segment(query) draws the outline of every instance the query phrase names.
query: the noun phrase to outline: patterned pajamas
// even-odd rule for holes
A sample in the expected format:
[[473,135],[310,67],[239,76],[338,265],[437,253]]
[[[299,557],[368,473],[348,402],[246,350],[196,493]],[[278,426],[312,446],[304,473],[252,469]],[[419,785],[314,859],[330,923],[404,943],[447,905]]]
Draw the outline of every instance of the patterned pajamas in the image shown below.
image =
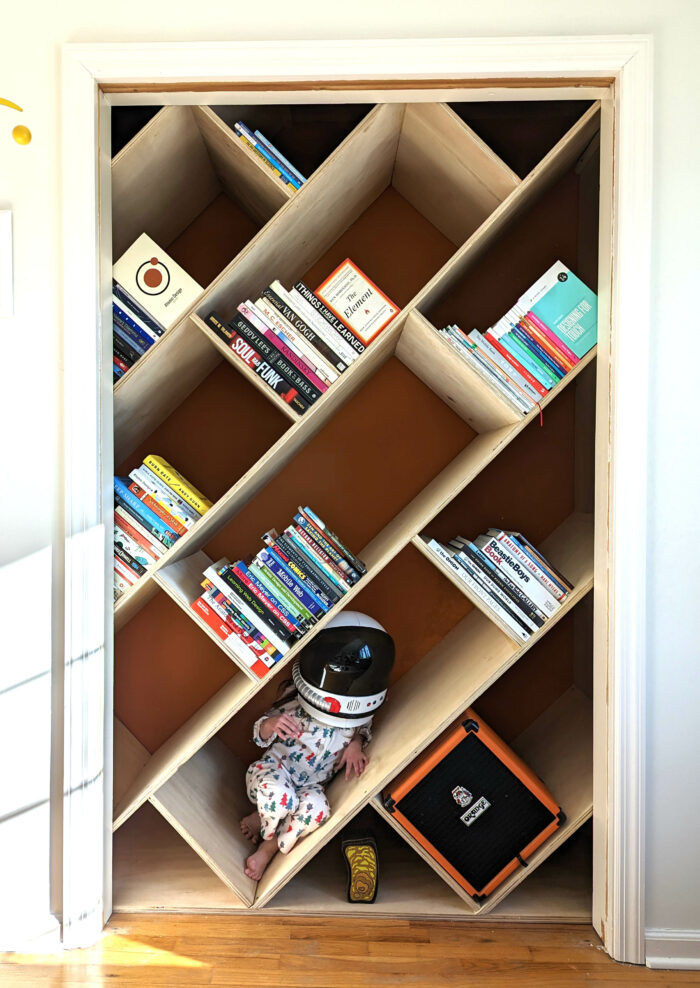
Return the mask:
[[[320,723],[310,716],[294,698],[269,711],[255,723],[253,732],[255,743],[268,749],[260,759],[250,765],[246,774],[246,787],[249,798],[256,806],[261,820],[261,838],[269,841],[277,835],[279,850],[287,854],[299,838],[312,832],[328,819],[330,810],[323,786],[334,774],[344,750],[358,732],[365,745],[370,739],[369,727],[347,728],[331,727]],[[259,729],[263,719],[289,712],[301,726],[301,736],[283,740],[274,735],[267,742],[260,737]]]

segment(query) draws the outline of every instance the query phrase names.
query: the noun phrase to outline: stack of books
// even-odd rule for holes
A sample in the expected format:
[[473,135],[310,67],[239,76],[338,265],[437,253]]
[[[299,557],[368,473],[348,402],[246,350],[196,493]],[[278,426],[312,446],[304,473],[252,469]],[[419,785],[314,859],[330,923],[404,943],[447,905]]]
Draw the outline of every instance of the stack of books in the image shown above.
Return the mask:
[[259,678],[263,677],[315,623],[331,609],[366,572],[365,566],[309,507],[299,507],[292,524],[280,535],[273,529],[263,535],[264,547],[253,557],[235,562],[222,558],[204,571],[202,586],[205,592],[191,603],[191,607],[225,644],[228,650]]
[[511,406],[524,414],[530,412],[597,342],[597,296],[558,260],[547,272],[524,293],[506,314],[483,334],[475,329],[468,335],[456,325],[450,325],[438,331],[486,382],[496,389]]
[[306,179],[259,130],[251,131],[241,120],[233,125],[236,135],[260,160],[265,167],[272,173],[286,186],[294,190],[299,189]]
[[255,301],[248,299],[239,305],[234,317],[228,322],[216,312],[209,313],[207,324],[259,378],[297,412],[303,414],[316,402],[392,320],[400,310],[350,259],[346,260],[313,292],[301,281],[288,291],[279,281],[273,281]]
[[202,289],[192,278],[149,237],[144,232],[113,266],[112,312],[113,316],[113,382],[117,382],[184,313],[201,293]]
[[212,503],[161,456],[148,455],[141,466],[131,471],[128,477],[114,477],[114,596],[116,600],[136,583],[155,562],[210,509]]
[[519,640],[526,641],[543,626],[546,620],[558,612],[568,595],[575,587],[519,532],[507,532],[500,529],[490,529],[472,541],[460,536],[445,544],[425,536],[420,536],[428,547],[472,592]]

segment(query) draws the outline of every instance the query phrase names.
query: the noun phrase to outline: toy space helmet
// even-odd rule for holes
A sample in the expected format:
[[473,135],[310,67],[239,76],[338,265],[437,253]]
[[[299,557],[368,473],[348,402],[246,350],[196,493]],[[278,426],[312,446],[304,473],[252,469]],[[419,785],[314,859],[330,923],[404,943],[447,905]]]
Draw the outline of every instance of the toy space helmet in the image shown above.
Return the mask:
[[395,653],[394,640],[376,620],[360,612],[344,611],[331,620],[303,649],[293,667],[293,678],[302,707],[318,721],[331,726],[349,728],[368,724],[385,699]]

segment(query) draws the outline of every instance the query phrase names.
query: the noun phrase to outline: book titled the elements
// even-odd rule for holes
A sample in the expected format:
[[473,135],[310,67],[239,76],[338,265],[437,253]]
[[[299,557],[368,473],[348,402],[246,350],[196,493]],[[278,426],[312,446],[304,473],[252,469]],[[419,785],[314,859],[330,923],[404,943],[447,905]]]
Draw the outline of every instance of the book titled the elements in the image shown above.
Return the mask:
[[366,346],[387,326],[400,310],[348,257],[319,287],[315,293],[339,319],[347,325],[358,339]]
[[196,300],[204,289],[192,278],[160,247],[144,232],[113,266],[113,277],[135,301],[140,306],[166,329],[172,326]]

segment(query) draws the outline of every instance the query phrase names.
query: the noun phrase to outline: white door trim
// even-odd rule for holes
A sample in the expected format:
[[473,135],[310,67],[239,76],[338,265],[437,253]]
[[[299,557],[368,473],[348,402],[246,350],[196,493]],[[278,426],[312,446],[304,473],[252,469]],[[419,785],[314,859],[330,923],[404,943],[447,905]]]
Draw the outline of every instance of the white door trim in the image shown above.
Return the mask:
[[[615,142],[608,209],[613,242],[600,245],[609,270],[602,270],[601,312],[611,315],[599,343],[599,371],[606,387],[599,389],[598,427],[605,438],[602,478],[599,464],[598,507],[609,524],[597,526],[596,595],[610,619],[598,652],[608,658],[596,675],[595,836],[594,920],[608,950],[617,960],[644,962],[644,674],[646,657],[647,363],[651,214],[651,41],[647,36],[594,37],[67,45],[63,47],[62,119],[71,123],[63,128],[63,241],[66,575],[63,921],[66,944],[93,943],[110,912],[112,620],[108,554],[112,505],[111,356],[109,345],[109,298],[100,298],[100,269],[105,289],[110,284],[109,220],[109,137],[100,133],[101,85],[163,85],[163,93],[113,95],[114,102],[204,102],[211,94],[165,91],[173,83],[209,84],[219,102],[238,102],[245,83],[290,83],[377,80],[377,90],[361,90],[360,99],[376,99],[395,80],[499,80],[474,90],[474,98],[503,98],[510,80],[532,80],[531,88],[513,90],[508,98],[536,98],[538,85],[557,80],[549,95],[590,95],[613,80],[614,99],[604,103],[604,129]],[[424,97],[401,88],[389,97],[406,100]],[[259,91],[245,94],[247,101],[263,98]],[[582,78],[585,87],[570,90]]]

